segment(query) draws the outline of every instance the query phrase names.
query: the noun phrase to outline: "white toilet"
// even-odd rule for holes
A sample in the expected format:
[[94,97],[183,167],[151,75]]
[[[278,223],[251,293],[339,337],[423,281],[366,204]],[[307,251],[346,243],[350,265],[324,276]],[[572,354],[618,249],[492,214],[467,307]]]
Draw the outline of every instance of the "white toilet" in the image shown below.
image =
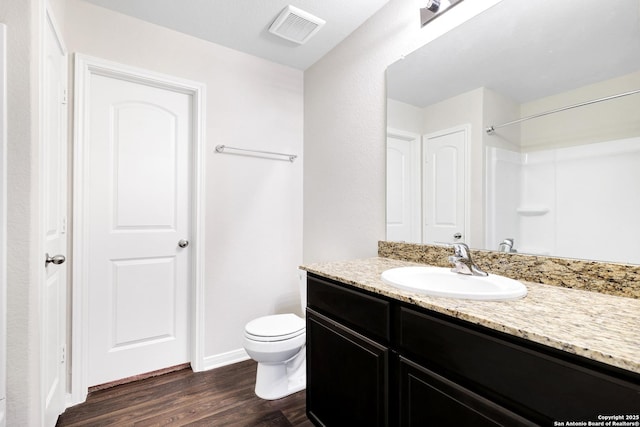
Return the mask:
[[[306,336],[306,327],[304,319],[295,314],[289,313],[261,317],[248,322],[245,327],[244,340],[244,347],[249,356],[258,363],[256,379],[255,392],[258,397],[269,400],[278,399],[304,389],[306,385],[306,352],[305,348]],[[300,290],[303,312],[306,304],[306,278],[302,273]]]

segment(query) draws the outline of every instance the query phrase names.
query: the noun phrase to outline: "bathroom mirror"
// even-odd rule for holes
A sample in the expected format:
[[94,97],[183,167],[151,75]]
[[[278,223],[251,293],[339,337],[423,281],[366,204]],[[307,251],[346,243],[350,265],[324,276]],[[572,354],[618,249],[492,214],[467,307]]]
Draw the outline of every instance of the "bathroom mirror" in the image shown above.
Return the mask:
[[[601,1],[504,0],[474,18],[391,65],[387,71],[387,240],[426,243],[464,241],[474,248],[509,251],[505,239],[513,239],[512,249],[518,252],[583,259],[640,264],[640,42],[640,0],[619,0],[607,7]],[[491,135],[485,129],[491,125],[496,129]]]

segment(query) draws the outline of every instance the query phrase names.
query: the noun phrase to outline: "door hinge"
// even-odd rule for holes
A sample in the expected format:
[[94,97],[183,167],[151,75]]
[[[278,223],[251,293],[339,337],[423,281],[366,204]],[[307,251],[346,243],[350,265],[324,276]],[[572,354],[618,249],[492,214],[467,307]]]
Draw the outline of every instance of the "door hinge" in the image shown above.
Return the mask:
[[67,89],[63,89],[62,98],[61,104],[66,105],[68,102],[68,98]]
[[60,363],[63,364],[65,363],[66,359],[66,347],[63,345],[61,349],[61,359]]

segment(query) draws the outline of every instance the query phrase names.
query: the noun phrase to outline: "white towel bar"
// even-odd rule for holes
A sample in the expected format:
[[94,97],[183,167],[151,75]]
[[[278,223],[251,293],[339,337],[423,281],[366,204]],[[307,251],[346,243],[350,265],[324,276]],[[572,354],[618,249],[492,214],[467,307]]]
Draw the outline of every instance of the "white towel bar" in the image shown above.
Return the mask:
[[275,156],[280,156],[287,157],[290,162],[293,162],[297,157],[297,155],[291,154],[282,153],[265,151],[232,147],[224,145],[217,145],[215,148],[216,152],[220,153],[224,153],[226,149],[245,152],[263,154]]

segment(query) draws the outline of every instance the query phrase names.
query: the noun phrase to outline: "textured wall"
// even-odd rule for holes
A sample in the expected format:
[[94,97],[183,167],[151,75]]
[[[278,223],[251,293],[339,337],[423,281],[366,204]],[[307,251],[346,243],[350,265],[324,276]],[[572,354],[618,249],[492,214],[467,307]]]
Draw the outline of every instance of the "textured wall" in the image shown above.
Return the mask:
[[7,74],[8,86],[7,109],[8,116],[7,139],[7,306],[7,425],[37,425],[39,417],[38,402],[39,393],[38,382],[38,307],[36,258],[38,260],[36,233],[37,227],[37,107],[37,87],[32,79],[37,69],[36,52],[37,46],[32,43],[37,34],[34,23],[37,18],[37,1],[10,0],[0,2],[0,22],[7,24]]
[[391,0],[388,4],[327,55],[305,71],[304,97],[305,119],[304,131],[305,145],[304,186],[304,261],[311,262],[372,256],[377,254],[377,241],[385,238],[385,159],[386,111],[385,70],[388,65],[499,1],[495,0],[467,1],[420,29],[419,10],[425,3],[417,0]]

